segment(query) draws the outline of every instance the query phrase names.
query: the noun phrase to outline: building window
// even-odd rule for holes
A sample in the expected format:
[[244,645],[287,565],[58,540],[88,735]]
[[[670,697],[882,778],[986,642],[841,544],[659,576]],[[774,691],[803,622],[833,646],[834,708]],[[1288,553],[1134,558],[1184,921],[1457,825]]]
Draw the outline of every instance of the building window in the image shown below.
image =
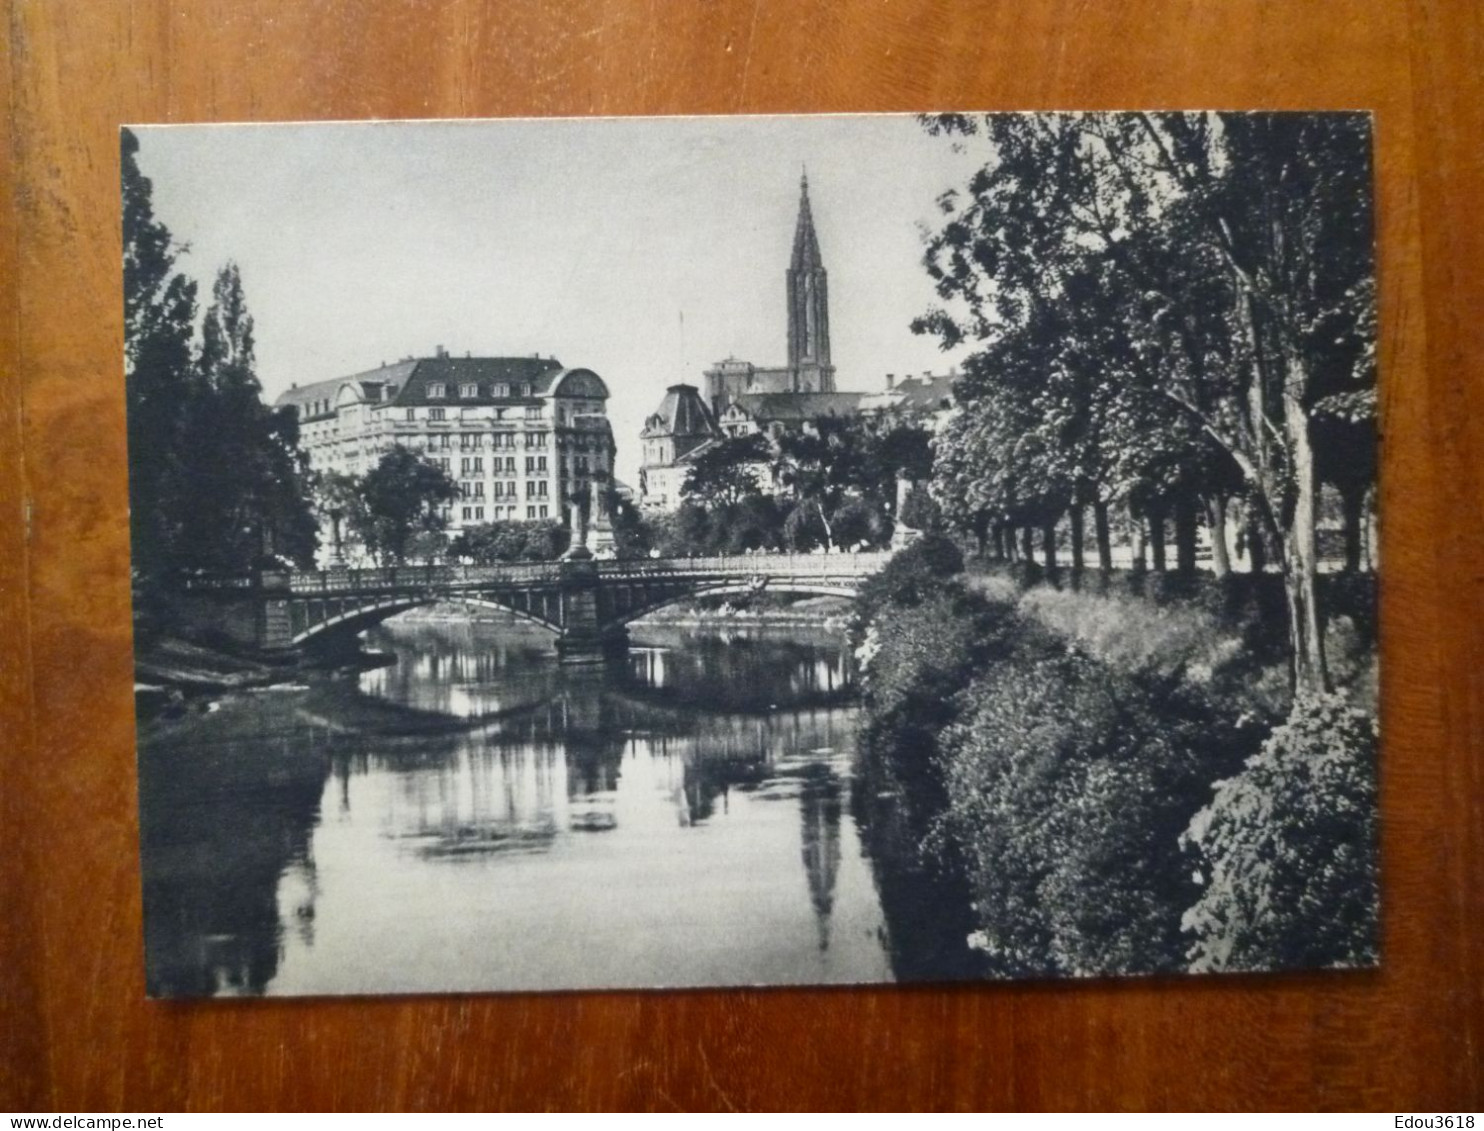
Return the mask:
[[525,418],[529,420],[539,420],[542,415],[542,410],[540,406],[527,406],[525,412]]
[[471,520],[473,507],[465,506],[461,510],[462,520],[467,521]]
[[432,408],[428,410],[428,419],[431,421],[444,421],[447,411],[442,408]]
[[444,399],[446,395],[446,386],[442,383],[430,383],[428,386],[428,399]]
[[536,493],[537,497],[548,497],[548,484],[545,480],[536,482]]
[[509,388],[508,384],[498,383],[493,386],[493,396],[496,398],[509,398]]
[[539,517],[543,519],[548,517],[548,506],[539,506]]
[[527,518],[533,520],[537,517],[536,513],[537,509],[535,506],[527,506]]
[[531,385],[528,383],[522,383],[519,387],[519,395],[522,397],[527,397],[531,395]]
[[476,521],[483,521],[485,509],[484,507],[475,507],[475,515]]
[[525,470],[527,474],[533,474],[535,471],[535,457],[527,456],[525,462]]
[[466,383],[459,386],[459,397],[472,399],[478,397],[478,384]]
[[538,472],[544,473],[548,471],[548,460],[546,456],[540,456],[537,460],[537,468]]
[[505,469],[506,474],[514,475],[516,472],[516,457],[510,456],[505,459]]
[[406,418],[408,421],[412,421],[416,419],[416,409],[410,407],[406,409]]

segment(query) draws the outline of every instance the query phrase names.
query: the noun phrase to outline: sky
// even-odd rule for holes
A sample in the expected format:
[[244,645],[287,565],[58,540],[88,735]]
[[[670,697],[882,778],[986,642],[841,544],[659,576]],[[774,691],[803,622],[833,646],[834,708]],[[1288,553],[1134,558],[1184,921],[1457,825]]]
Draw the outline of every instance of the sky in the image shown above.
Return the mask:
[[963,358],[910,331],[910,321],[938,301],[922,265],[923,229],[938,217],[935,199],[950,186],[961,186],[985,156],[928,136],[910,116],[880,115],[137,127],[140,167],[153,182],[155,214],[187,249],[178,266],[200,283],[203,307],[218,269],[237,262],[255,325],[259,377],[270,400],[292,385],[340,377],[443,347],[457,356],[555,355],[565,366],[593,368],[608,383],[620,479],[636,482],[641,424],[674,382],[700,385],[704,368],[729,355],[770,366],[786,362],[785,278],[798,206],[800,173],[807,168],[813,213],[829,281],[832,350],[839,389],[879,390],[887,373],[941,372]]

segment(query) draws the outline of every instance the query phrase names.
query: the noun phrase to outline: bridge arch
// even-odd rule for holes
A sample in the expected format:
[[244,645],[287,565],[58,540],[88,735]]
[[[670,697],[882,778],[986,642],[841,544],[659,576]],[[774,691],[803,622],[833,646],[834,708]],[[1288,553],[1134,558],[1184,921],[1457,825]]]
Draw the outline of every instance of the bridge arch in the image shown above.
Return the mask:
[[404,612],[438,603],[460,604],[498,611],[556,634],[561,633],[561,626],[538,616],[473,594],[431,592],[419,595],[402,595],[332,616],[308,626],[292,637],[292,644],[297,646],[318,641],[326,641],[333,637],[353,636]]
[[693,588],[668,593],[651,602],[615,614],[605,623],[615,626],[624,626],[641,617],[682,601],[703,597],[738,595],[753,596],[760,592],[770,592],[820,596],[833,596],[853,600],[859,597],[858,590],[847,585],[822,581],[794,581],[772,578],[761,591],[750,582],[729,581],[711,584],[701,584]]

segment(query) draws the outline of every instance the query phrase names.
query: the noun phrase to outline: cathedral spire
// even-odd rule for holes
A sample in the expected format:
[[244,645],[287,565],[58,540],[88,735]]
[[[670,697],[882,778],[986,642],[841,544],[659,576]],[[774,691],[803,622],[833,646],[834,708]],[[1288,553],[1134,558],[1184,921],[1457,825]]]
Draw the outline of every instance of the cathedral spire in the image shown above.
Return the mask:
[[822,260],[813,222],[809,196],[807,170],[801,175],[801,193],[792,254],[791,270],[795,271],[817,269],[822,269]]
[[788,312],[788,364],[792,392],[834,392],[834,370],[830,359],[827,278],[814,225],[808,189],[807,169],[801,174],[799,207],[790,265],[786,273]]

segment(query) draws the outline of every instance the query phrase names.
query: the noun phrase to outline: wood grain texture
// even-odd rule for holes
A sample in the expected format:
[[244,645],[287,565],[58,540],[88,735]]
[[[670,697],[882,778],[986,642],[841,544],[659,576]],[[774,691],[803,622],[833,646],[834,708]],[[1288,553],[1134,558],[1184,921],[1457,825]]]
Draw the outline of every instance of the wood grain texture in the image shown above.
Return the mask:
[[[3,625],[0,898],[0,1106],[64,1110],[236,1108],[1271,1108],[1476,1109],[1484,1103],[1484,454],[1484,16],[1474,0],[1216,0],[1103,4],[1055,0],[832,3],[610,0],[606,3],[268,0],[90,0],[86,5],[10,0],[0,221],[0,621]],[[119,269],[117,126],[125,122],[406,117],[1195,106],[1245,108],[1370,108],[1377,113],[1382,306],[1384,970],[1374,974],[909,989],[536,995],[344,1001],[167,1004],[144,1001],[134,783]]]

